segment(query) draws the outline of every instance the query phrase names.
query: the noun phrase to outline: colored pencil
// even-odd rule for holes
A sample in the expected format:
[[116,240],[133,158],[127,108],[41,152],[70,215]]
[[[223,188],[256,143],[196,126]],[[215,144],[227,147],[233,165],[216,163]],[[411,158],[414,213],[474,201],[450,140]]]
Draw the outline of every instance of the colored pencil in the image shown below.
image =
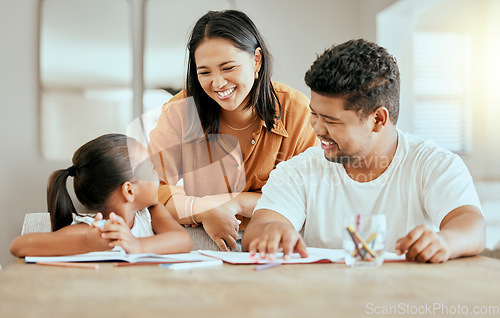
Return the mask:
[[98,264],[86,263],[65,262],[64,262],[37,262],[34,264],[50,266],[67,267],[79,268],[94,269],[96,270],[100,268]]
[[272,263],[263,264],[259,265],[256,265],[255,269],[256,271],[260,271],[269,269],[280,266],[281,264],[282,263],[274,262]]
[[355,249],[352,253],[353,256],[358,255],[364,260],[367,252],[359,248],[359,242],[354,235],[348,228],[347,230],[354,244]]
[[356,232],[352,226],[348,226],[347,229],[350,233],[354,235],[354,236],[362,245],[365,250],[372,256],[376,258],[377,258],[376,254],[375,254],[363,239],[359,234],[357,231]]

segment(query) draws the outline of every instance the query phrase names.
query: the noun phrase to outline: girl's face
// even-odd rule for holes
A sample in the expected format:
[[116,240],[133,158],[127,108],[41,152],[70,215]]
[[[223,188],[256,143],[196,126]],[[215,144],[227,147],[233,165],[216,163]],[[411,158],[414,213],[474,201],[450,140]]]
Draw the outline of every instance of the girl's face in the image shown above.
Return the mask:
[[199,82],[205,93],[217,102],[224,110],[231,111],[238,109],[242,109],[246,104],[249,98],[249,94],[253,86],[255,79],[255,73],[259,71],[261,66],[262,50],[257,48],[254,55],[248,53],[235,47],[230,41],[220,38],[206,40],[199,45],[194,54],[198,77]]

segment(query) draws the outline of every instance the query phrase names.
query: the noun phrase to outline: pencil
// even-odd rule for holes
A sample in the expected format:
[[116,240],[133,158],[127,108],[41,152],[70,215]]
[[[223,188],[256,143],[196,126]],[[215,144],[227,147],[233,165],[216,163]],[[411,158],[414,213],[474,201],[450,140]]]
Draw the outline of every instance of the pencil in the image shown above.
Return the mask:
[[359,234],[360,233],[356,232],[352,226],[348,226],[347,229],[350,233],[354,235],[357,240],[361,243],[363,247],[369,254],[375,258],[377,258],[376,254],[375,254],[363,239]]
[[361,214],[357,214],[356,219],[356,230],[359,234],[360,231],[361,219]]
[[[373,243],[371,244],[372,248],[373,248],[375,241],[374,241],[377,236],[377,234],[376,232],[372,233],[365,243],[369,244],[367,243]],[[358,253],[357,249],[350,255],[354,256]],[[352,238],[353,236],[353,234],[349,232],[351,235]]]
[[256,265],[255,269],[256,271],[260,271],[269,269],[280,266],[282,264],[278,262],[273,262],[275,263],[269,263],[260,265]]
[[[359,243],[352,232],[348,229],[347,230],[354,244],[354,250],[351,255],[353,256],[358,255],[364,260],[365,258],[366,252],[367,251],[359,248]],[[364,250],[364,254],[363,252]]]
[[374,248],[375,242],[375,240],[378,234],[379,233],[375,232],[371,234],[368,238],[366,243],[368,244],[371,243],[371,247]]
[[171,270],[188,270],[198,268],[202,268],[209,267],[218,266],[223,264],[222,260],[216,259],[213,260],[197,262],[186,262],[180,263],[166,264],[162,264],[158,265],[161,267],[165,267]]
[[376,239],[378,233],[376,232],[375,232],[371,234],[368,238],[366,242],[366,243],[370,243],[375,240],[375,237]]
[[202,261],[183,261],[173,260],[171,261],[143,262],[130,263],[126,262],[114,263],[113,266],[118,267],[132,266],[151,265],[170,264],[187,263],[200,262]]
[[95,269],[95,270],[99,269],[99,265],[97,264],[84,263],[64,262],[36,262],[36,264],[41,265],[53,266],[64,267],[83,268],[90,269]]

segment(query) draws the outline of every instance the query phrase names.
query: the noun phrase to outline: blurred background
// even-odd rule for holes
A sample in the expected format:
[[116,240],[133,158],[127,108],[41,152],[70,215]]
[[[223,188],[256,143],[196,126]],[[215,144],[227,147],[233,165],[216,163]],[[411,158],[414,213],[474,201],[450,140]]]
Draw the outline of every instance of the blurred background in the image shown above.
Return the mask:
[[46,183],[51,171],[70,166],[72,153],[83,143],[104,133],[130,131],[132,122],[136,122],[145,136],[154,126],[161,105],[185,86],[186,45],[190,29],[197,19],[209,10],[236,9],[246,12],[264,35],[274,59],[274,80],[287,84],[311,96],[302,78],[316,56],[332,45],[363,37],[384,46],[397,58],[401,74],[401,111],[398,125],[400,129],[431,138],[460,155],[468,166],[476,184],[488,223],[488,247],[493,247],[498,240],[500,231],[500,168],[496,161],[500,156],[500,106],[500,57],[500,0],[227,0],[85,0],[0,0],[0,107],[1,111],[0,200],[0,264],[4,266],[14,260],[8,249],[11,240],[20,233],[25,213],[46,211]]

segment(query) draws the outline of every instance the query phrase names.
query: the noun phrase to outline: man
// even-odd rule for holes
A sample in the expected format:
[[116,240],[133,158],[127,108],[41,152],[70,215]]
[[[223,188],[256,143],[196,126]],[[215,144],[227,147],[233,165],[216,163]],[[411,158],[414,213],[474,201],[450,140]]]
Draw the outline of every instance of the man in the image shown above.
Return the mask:
[[[396,128],[399,110],[399,72],[395,59],[383,48],[364,40],[352,40],[327,50],[315,61],[305,76],[306,83],[311,89],[311,124],[321,141],[321,146],[309,148],[306,152],[278,165],[271,174],[244,235],[242,245],[243,249],[273,259],[279,248],[283,249],[285,260],[293,252],[298,252],[303,257],[307,256],[306,245],[317,247],[342,248],[343,220],[344,214],[387,214],[387,238],[386,249],[406,254],[407,259],[422,262],[443,262],[449,259],[476,254],[482,251],[485,245],[485,227],[478,197],[471,177],[463,161],[456,155],[432,143],[407,134]],[[299,233],[302,229],[304,238]]]

